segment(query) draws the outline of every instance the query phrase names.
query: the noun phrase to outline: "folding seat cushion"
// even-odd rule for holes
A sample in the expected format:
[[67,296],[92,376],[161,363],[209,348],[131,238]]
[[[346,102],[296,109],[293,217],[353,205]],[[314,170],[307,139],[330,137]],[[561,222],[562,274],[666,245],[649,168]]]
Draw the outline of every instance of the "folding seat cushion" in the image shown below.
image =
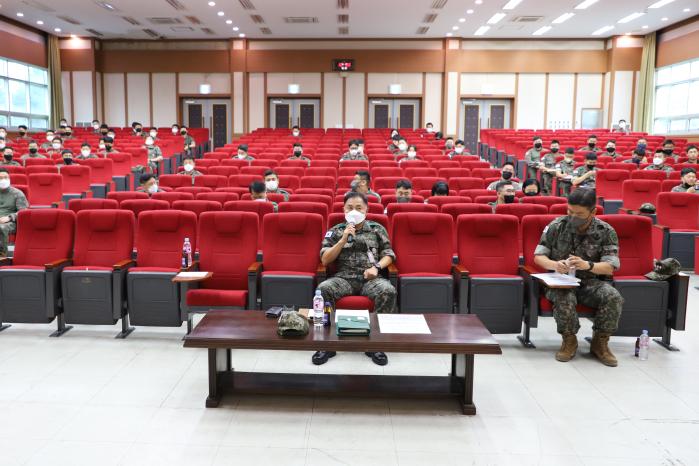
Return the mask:
[[239,200],[239,196],[237,193],[221,192],[212,192],[208,193],[200,193],[196,194],[195,199],[198,200],[202,200],[217,201],[222,205],[230,201],[235,201]]
[[181,210],[193,212],[199,217],[203,212],[213,212],[222,210],[222,205],[219,201],[196,200],[181,200],[172,202],[171,208],[177,210]]
[[180,270],[182,263],[182,250],[185,238],[189,238],[193,251],[196,251],[196,232],[197,218],[195,213],[177,210],[143,212],[137,217],[138,233],[136,242],[137,256],[136,267],[131,268],[127,276],[127,299],[129,315],[133,324],[147,326],[168,326],[179,327],[186,318],[180,314],[180,287],[171,280]]
[[600,199],[600,203],[605,206],[605,210],[611,213],[616,213],[621,206],[623,197],[623,182],[629,179],[631,175],[628,170],[612,170],[606,168],[597,172],[596,179],[596,189],[597,195]]
[[471,198],[464,196],[432,196],[427,199],[426,203],[435,205],[439,207],[448,204],[456,204],[471,203]]
[[263,220],[263,272],[261,278],[261,288],[262,310],[274,305],[292,305],[307,308],[311,303],[316,281],[315,277],[318,267],[321,242],[325,229],[326,220],[323,215],[305,212],[291,212],[266,215]]
[[111,199],[115,200],[120,203],[124,200],[133,199],[148,199],[149,197],[147,193],[138,191],[115,191],[107,193],[107,199]]
[[70,324],[113,325],[122,318],[122,331],[118,336],[123,338],[132,330],[129,326],[124,307],[125,296],[125,277],[131,262],[135,224],[135,217],[132,212],[125,210],[90,210],[77,213],[75,248],[72,266],[63,269],[61,281],[64,313],[66,322]]
[[675,257],[681,264],[683,269],[691,269],[695,268],[694,259],[694,237],[699,235],[699,196],[691,193],[662,192],[657,195],[656,202],[656,224],[653,230],[653,250],[656,258]]
[[17,213],[17,230],[14,254],[13,258],[5,258],[0,261],[0,328],[3,322],[32,323],[50,323],[58,316],[57,332],[53,335],[58,336],[67,330],[60,306],[60,274],[62,269],[69,264],[73,246],[75,226],[75,213],[69,210],[57,209],[25,209]]
[[393,218],[393,232],[392,243],[396,256],[396,263],[389,269],[396,272],[398,280],[399,304],[402,313],[418,312],[416,313],[436,312],[449,313],[453,312],[453,300],[454,292],[452,272],[452,265],[454,222],[451,215],[419,212],[397,213]]
[[278,209],[279,213],[302,212],[316,213],[322,216],[325,226],[329,212],[328,205],[323,202],[316,202],[296,201],[294,202],[287,202],[280,204]]
[[57,206],[60,202],[62,198],[63,188],[63,180],[60,174],[54,173],[38,173],[28,175],[28,181],[29,195],[28,202],[33,207],[46,207]]
[[551,196],[525,196],[520,199],[520,203],[525,204],[537,204],[547,206],[547,208],[551,208],[549,207],[556,204],[567,204],[567,200],[565,197]]
[[171,205],[176,201],[181,201],[194,200],[195,196],[193,193],[187,192],[174,191],[170,192],[157,192],[152,195],[151,199],[167,201]]
[[199,270],[213,273],[212,277],[197,284],[187,284],[183,290],[186,298],[186,310],[189,323],[192,312],[199,312],[218,307],[253,309],[257,308],[257,274],[259,266],[255,264],[259,231],[259,224],[257,214],[250,212],[227,212],[205,212],[200,216],[198,228],[199,254]]
[[477,314],[491,333],[519,333],[522,326],[524,281],[519,274],[518,227],[518,218],[512,215],[487,214],[460,215],[457,220],[457,246],[459,261],[457,267],[459,279],[458,292],[458,307],[460,313]]
[[175,192],[187,193],[191,193],[193,195],[204,192],[214,192],[213,188],[209,187],[199,186],[186,186],[182,187],[179,187],[175,188]]
[[649,202],[654,204],[658,193],[661,192],[661,181],[657,180],[632,179],[626,180],[622,183],[622,194],[623,208],[626,210],[638,210],[643,203]]
[[329,189],[334,191],[336,184],[335,177],[329,176],[309,176],[307,173],[306,176],[302,177],[300,181],[300,188],[320,188]]
[[75,198],[77,199],[71,199],[68,203],[68,209],[71,210],[77,214],[79,212],[83,210],[108,209],[118,209],[119,204],[116,200],[112,199],[89,198],[83,199]]
[[198,186],[211,188],[212,190],[221,187],[228,187],[227,179],[225,176],[215,175],[202,175],[200,176],[193,177],[193,185]]

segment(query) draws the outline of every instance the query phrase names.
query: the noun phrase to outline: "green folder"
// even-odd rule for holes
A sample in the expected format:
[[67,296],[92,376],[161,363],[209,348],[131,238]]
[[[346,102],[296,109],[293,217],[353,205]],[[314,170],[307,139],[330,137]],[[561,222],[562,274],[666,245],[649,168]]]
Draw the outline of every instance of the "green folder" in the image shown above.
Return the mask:
[[360,316],[340,316],[337,321],[336,326],[336,331],[338,336],[345,336],[349,335],[356,336],[365,336],[370,334],[370,322],[366,317]]

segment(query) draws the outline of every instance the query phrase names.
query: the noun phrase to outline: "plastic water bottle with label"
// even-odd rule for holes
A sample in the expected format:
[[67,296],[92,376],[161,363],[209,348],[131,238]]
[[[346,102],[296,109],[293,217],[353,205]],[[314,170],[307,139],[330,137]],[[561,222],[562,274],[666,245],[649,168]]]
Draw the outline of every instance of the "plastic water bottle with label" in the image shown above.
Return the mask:
[[313,301],[313,321],[315,329],[323,327],[324,301],[321,291],[317,289],[314,296]]
[[649,345],[650,339],[648,334],[648,330],[644,330],[639,338],[639,359],[643,361],[649,360],[648,359]]
[[189,238],[185,238],[184,240],[182,252],[182,268],[188,268],[192,263],[192,247]]

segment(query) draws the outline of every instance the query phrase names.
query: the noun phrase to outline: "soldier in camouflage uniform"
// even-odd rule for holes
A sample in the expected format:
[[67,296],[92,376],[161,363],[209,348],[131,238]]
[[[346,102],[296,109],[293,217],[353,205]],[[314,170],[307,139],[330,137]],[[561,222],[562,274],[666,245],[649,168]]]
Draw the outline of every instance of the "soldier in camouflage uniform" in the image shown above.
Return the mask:
[[0,168],[0,256],[6,257],[7,253],[7,246],[9,234],[16,232],[17,213],[21,210],[28,208],[28,202],[23,192],[20,190],[10,186],[10,175],[5,168]]
[[567,274],[570,268],[575,268],[577,278],[581,279],[579,288],[547,288],[545,294],[552,303],[558,332],[563,336],[563,343],[556,355],[557,361],[566,362],[574,358],[577,348],[577,333],[580,327],[576,307],[578,303],[596,309],[593,327],[593,338],[590,352],[605,365],[616,366],[617,360],[608,348],[609,337],[617,330],[623,303],[620,293],[611,285],[612,273],[620,267],[618,238],[614,228],[594,216],[597,199],[593,189],[578,188],[568,198],[568,215],[556,219],[545,228],[535,252],[535,263],[541,268]]
[[590,135],[588,138],[588,145],[582,147],[577,150],[581,151],[584,151],[601,152],[601,149],[597,147],[597,136],[595,135]]
[[196,147],[196,143],[194,139],[189,135],[186,127],[182,126],[180,129],[180,135],[184,137],[184,153],[190,155]]
[[260,181],[253,181],[249,186],[249,192],[253,201],[268,202],[272,204],[274,213],[278,213],[278,203],[271,201],[267,198],[266,184]]
[[591,152],[586,155],[585,165],[581,166],[574,170],[573,174],[572,185],[578,187],[584,187],[590,189],[594,189],[596,185],[596,171],[597,155],[593,152]]
[[617,158],[622,157],[622,154],[616,152],[616,140],[612,139],[607,142],[606,147],[606,151],[604,155],[611,156],[616,162]]
[[297,142],[293,144],[293,155],[292,155],[287,159],[290,160],[302,160],[306,162],[308,167],[311,165],[311,160],[307,157],[303,156],[303,151],[302,144]]
[[[573,174],[575,169],[574,150],[573,148],[567,148],[563,160],[556,165],[556,176],[558,180],[557,185],[563,195],[567,197],[571,191]],[[553,194],[557,196],[557,193]]]
[[[148,159],[148,164],[151,172],[155,173],[159,173],[160,162],[162,162],[164,158],[162,154],[162,151],[159,146],[155,145],[153,138],[148,136],[145,141],[145,148],[147,149]],[[191,156],[185,156],[191,158]]]
[[[374,308],[377,313],[394,313],[396,305],[396,291],[389,281],[379,276],[380,272],[394,262],[395,258],[387,232],[382,225],[365,219],[368,206],[366,196],[357,192],[351,192],[345,195],[344,209],[347,222],[336,225],[327,232],[321,246],[320,256],[322,264],[326,266],[334,263],[336,271],[334,276],[322,282],[318,287],[326,301],[337,302],[340,298],[350,295],[359,295],[366,296],[374,301]],[[314,354],[312,360],[315,365],[324,364],[331,357],[335,356],[335,352],[318,351]],[[377,365],[385,365],[389,361],[384,353],[372,353],[367,353]],[[348,240],[351,234],[353,241]]]
[[196,171],[194,158],[191,156],[185,156],[183,162],[184,171],[178,172],[178,175],[185,176],[190,176],[191,178],[192,185],[194,185],[194,177],[203,175],[204,174],[197,170]]
[[[369,171],[365,170],[357,170],[355,174],[354,180],[351,182],[350,189],[361,193],[368,197],[369,196],[374,196],[380,203],[381,197],[378,193],[374,192],[371,188],[371,180]],[[376,202],[373,199],[372,202]]]
[[683,192],[692,194],[697,192],[697,181],[696,172],[694,168],[690,167],[684,167],[681,172],[681,179],[682,183],[672,188],[671,192]]
[[537,178],[537,171],[541,163],[543,147],[543,142],[541,138],[536,135],[533,139],[534,147],[528,150],[525,154],[524,160],[527,165],[527,174],[526,178]]
[[247,144],[242,144],[238,146],[236,158],[235,156],[234,159],[244,160],[249,162],[255,160],[253,157],[248,154],[248,150],[249,148]]
[[655,155],[654,153],[652,164],[644,168],[644,170],[655,171],[664,171],[668,175],[673,171],[673,167],[665,164],[666,156],[663,150],[656,150]]
[[362,153],[360,153],[359,149],[359,145],[357,140],[351,140],[349,143],[349,151],[342,156],[340,160],[341,162],[347,160],[368,160],[366,156]]
[[541,173],[542,191],[542,195],[551,195],[553,178],[556,173],[556,157],[560,149],[560,144],[558,140],[552,140],[550,150],[551,151],[543,155],[542,160],[542,165],[540,168]]
[[5,147],[3,150],[3,157],[0,161],[0,166],[21,166],[21,164],[13,159],[14,157],[14,151],[12,147]]
[[264,180],[267,193],[278,194],[283,195],[284,202],[289,201],[289,192],[283,189],[279,188],[279,178],[276,172],[272,170],[267,170],[264,174]]

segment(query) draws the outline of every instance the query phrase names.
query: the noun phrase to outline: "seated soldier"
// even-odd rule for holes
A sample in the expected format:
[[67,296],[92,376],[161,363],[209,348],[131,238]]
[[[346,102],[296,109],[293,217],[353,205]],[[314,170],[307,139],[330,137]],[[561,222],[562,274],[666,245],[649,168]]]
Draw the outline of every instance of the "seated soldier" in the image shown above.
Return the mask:
[[159,146],[155,145],[154,139],[148,135],[145,139],[145,146],[147,150],[148,156],[148,164],[151,171],[155,173],[159,173],[160,164],[164,159],[162,152]]
[[0,257],[7,257],[7,252],[8,236],[16,231],[17,213],[22,210],[28,208],[28,202],[23,192],[20,190],[11,186],[10,175],[5,168],[0,167]]
[[68,165],[72,165],[74,162],[73,154],[71,150],[65,148],[62,152],[62,161],[56,166],[61,167]]
[[541,193],[541,186],[538,180],[534,179],[528,179],[523,182],[522,189],[525,196],[539,196]]
[[284,190],[279,188],[279,178],[277,174],[272,170],[267,170],[264,174],[264,180],[267,193],[278,194],[282,194],[284,197],[284,201],[289,201],[289,193]]
[[359,144],[357,140],[350,140],[349,145],[349,151],[340,158],[340,162],[347,160],[368,160],[364,154],[359,151]]
[[302,160],[306,162],[308,167],[309,165],[310,167],[311,161],[308,157],[303,156],[303,148],[301,143],[296,142],[293,146],[293,154],[287,159],[290,160]]
[[673,187],[671,191],[675,192],[698,193],[697,189],[699,186],[697,183],[696,170],[690,167],[682,168],[681,175],[681,179],[682,183],[677,186]]
[[449,196],[449,189],[448,184],[444,181],[436,181],[431,189],[431,196]]
[[498,183],[502,181],[511,181],[516,191],[520,191],[522,187],[520,183],[515,181],[511,180],[515,174],[515,168],[513,162],[505,162],[502,167],[501,172],[501,179],[491,182],[486,189],[491,190],[495,190]]
[[147,193],[150,198],[153,194],[157,192],[165,192],[159,188],[158,181],[155,175],[151,173],[146,173],[141,175],[139,179],[140,185],[137,189],[137,191]]
[[593,152],[589,152],[586,156],[584,165],[574,170],[573,174],[572,185],[576,187],[583,187],[591,189],[594,189],[596,185],[596,173],[597,155]]
[[[203,175],[202,173],[196,170],[194,157],[190,155],[186,155],[183,160],[184,171],[178,172],[178,175],[191,176],[192,178]],[[191,181],[194,183],[194,180]]]
[[275,213],[278,212],[278,207],[277,203],[270,201],[267,197],[266,187],[264,182],[259,181],[255,181],[249,185],[249,191],[251,195],[251,199],[254,201],[265,202],[270,202],[273,206],[273,210]]
[[7,146],[3,148],[3,157],[0,161],[0,166],[21,166],[21,164],[14,159],[14,152],[13,147]]
[[[47,158],[47,157],[39,153],[38,143],[33,140],[29,142],[28,149],[28,153],[21,156],[21,160],[32,159],[43,159]],[[53,149],[48,154],[56,153],[60,153],[62,145],[59,138],[55,138],[53,142]],[[55,149],[58,147],[60,149]],[[58,142],[55,140],[58,139]]]
[[496,189],[497,197],[496,201],[488,203],[491,207],[494,214],[495,213],[497,205],[515,203],[516,197],[516,190],[515,190],[512,182],[508,180],[509,181],[501,181],[496,185]]
[[254,158],[249,155],[248,152],[248,145],[246,144],[242,144],[238,146],[236,157],[233,157],[241,160],[250,161],[254,160]]
[[379,194],[375,192],[371,189],[371,180],[369,171],[365,170],[359,170],[355,172],[354,180],[351,183],[350,187],[352,191],[360,192],[366,196],[373,196],[380,201],[381,198]]
[[81,149],[80,154],[75,157],[77,159],[81,160],[98,158],[98,156],[93,153],[92,152],[90,144],[86,142],[85,142],[81,145]]
[[417,150],[417,146],[413,145],[409,145],[407,150],[404,156],[398,156],[397,159],[399,164],[416,160],[422,160],[419,156],[418,158]]
[[398,203],[410,203],[412,196],[412,191],[413,187],[410,181],[406,179],[402,179],[397,182],[395,191],[396,201]]
[[657,149],[655,153],[653,159],[652,164],[646,167],[645,166],[645,170],[654,171],[663,171],[667,174],[673,171],[673,167],[665,163],[666,159],[666,150]]

